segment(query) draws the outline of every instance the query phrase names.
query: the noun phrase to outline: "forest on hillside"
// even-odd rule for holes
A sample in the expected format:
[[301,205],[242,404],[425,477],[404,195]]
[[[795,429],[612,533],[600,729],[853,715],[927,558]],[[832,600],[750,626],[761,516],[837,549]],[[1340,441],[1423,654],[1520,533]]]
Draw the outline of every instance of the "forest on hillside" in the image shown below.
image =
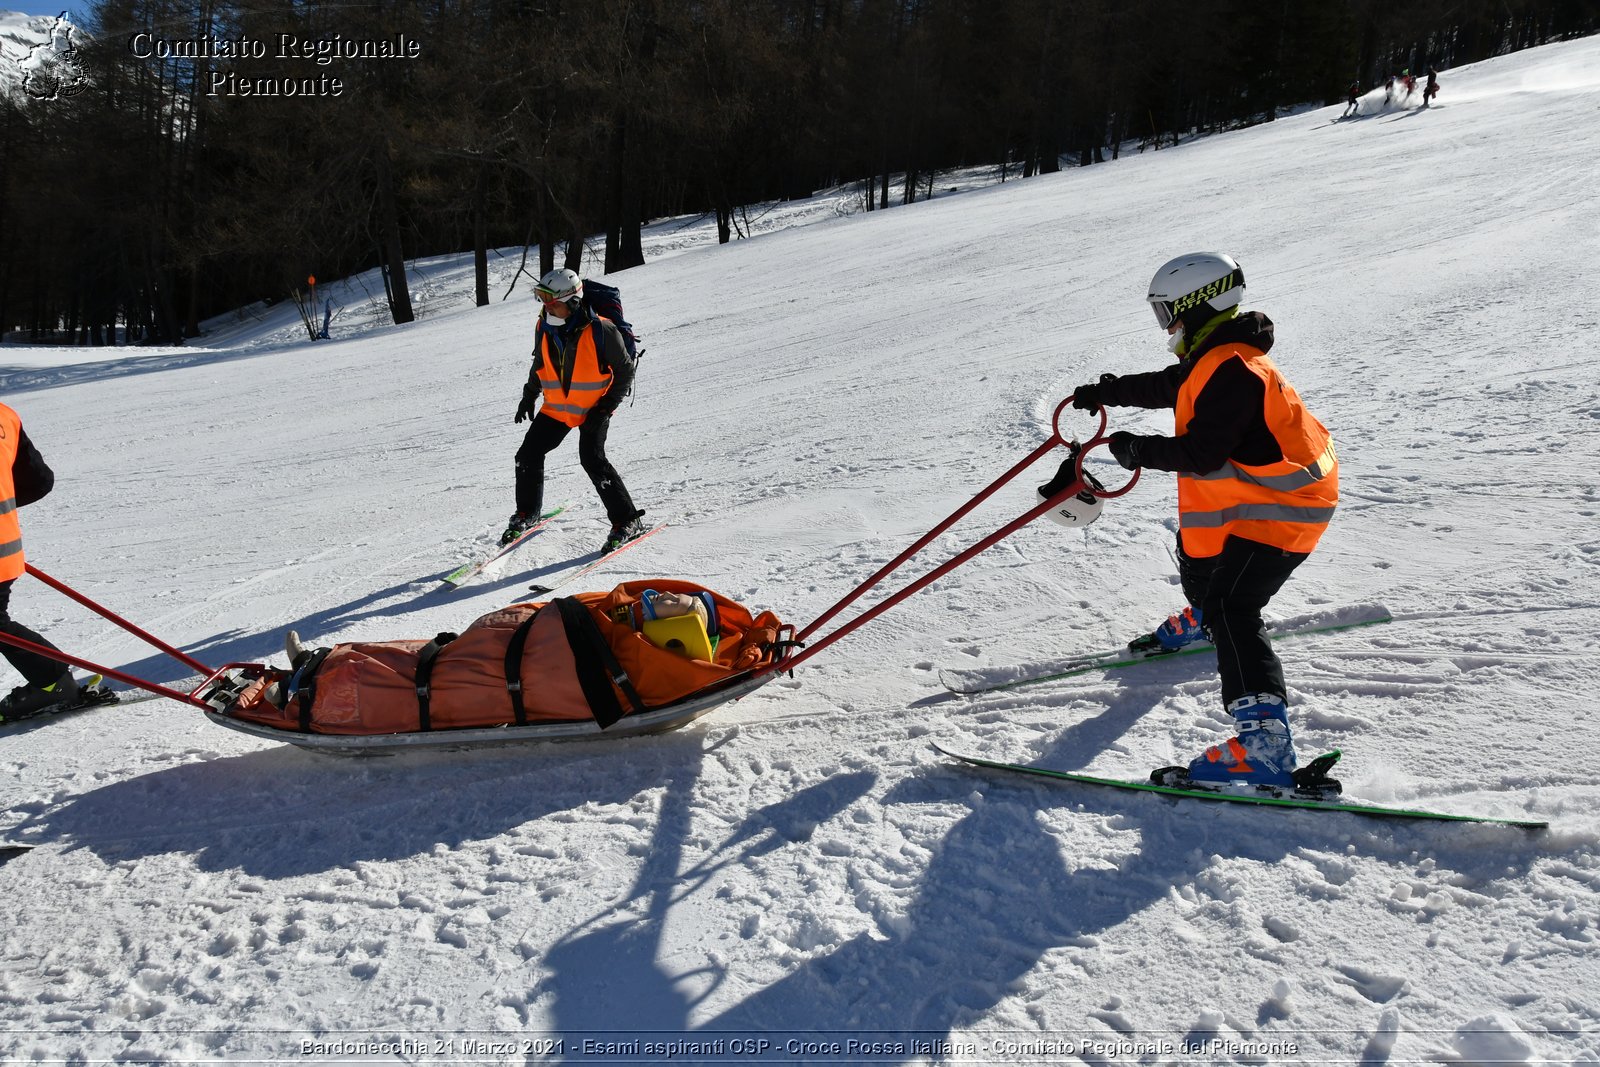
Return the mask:
[[1153,0],[548,0],[92,0],[88,22],[37,62],[27,92],[0,94],[0,336],[66,343],[182,343],[206,317],[259,300],[284,300],[311,275],[335,278],[380,265],[395,322],[413,318],[404,262],[420,256],[476,250],[479,305],[489,302],[486,249],[536,246],[538,271],[585,256],[587,274],[642,265],[641,227],[653,218],[714,213],[722,241],[741,236],[743,206],[854,184],[861,210],[881,210],[927,196],[940,169],[991,164],[1015,180],[1170,145],[1183,137],[1267,121],[1294,104],[1340,101],[1353,81],[1365,90],[1406,69],[1446,68],[1600,29],[1600,0],[1334,0],[1318,4]]

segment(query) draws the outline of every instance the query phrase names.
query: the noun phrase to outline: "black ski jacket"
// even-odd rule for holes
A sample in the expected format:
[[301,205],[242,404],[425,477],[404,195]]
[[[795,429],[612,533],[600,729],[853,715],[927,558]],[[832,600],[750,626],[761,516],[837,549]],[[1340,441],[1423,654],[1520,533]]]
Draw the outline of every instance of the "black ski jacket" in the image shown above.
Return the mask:
[[19,508],[37,501],[45,496],[53,489],[55,478],[53,471],[47,464],[24,430],[20,432],[15,456],[12,466],[12,476],[16,504]]
[[[1193,417],[1184,436],[1138,436],[1137,453],[1140,466],[1166,471],[1205,474],[1219,469],[1230,459],[1255,467],[1282,461],[1282,451],[1265,420],[1265,384],[1237,358],[1230,358],[1215,371],[1195,401]],[[1200,357],[1219,344],[1240,343],[1268,353],[1274,342],[1274,325],[1263,313],[1249,311],[1219,325],[1177,364],[1155,371],[1102,380],[1098,388],[1101,402],[1110,407],[1175,408],[1180,388]]]

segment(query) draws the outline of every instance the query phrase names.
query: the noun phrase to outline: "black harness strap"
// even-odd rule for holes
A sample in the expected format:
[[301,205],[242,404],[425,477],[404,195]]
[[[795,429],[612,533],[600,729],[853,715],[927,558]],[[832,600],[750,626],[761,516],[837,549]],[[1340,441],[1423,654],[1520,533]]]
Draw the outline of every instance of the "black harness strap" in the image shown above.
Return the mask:
[[430,707],[431,691],[430,680],[437,658],[444,647],[460,635],[452,632],[442,632],[421,649],[415,676],[415,687],[418,699],[419,711],[419,731],[431,731]]
[[527,719],[520,675],[521,663],[529,633],[543,606],[541,606],[522,623],[515,630],[508,644],[504,665],[506,683],[516,725],[521,726],[526,725]]
[[301,732],[310,732],[316,687],[316,674],[325,659],[332,652],[332,648],[318,648],[303,657],[301,662],[295,667],[288,689],[290,696],[297,701],[299,709],[299,728]]
[[[592,714],[601,729],[608,728],[626,715],[644,709],[642,700],[618,661],[588,608],[575,598],[559,598],[551,602],[557,606],[574,659],[579,683]],[[625,709],[617,699],[613,684],[621,690],[632,706]]]

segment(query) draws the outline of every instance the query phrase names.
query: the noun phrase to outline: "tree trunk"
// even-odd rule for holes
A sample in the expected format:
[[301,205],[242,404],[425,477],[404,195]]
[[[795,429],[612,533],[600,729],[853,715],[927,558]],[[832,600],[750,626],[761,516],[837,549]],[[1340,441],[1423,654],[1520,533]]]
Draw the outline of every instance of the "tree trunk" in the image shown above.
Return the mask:
[[585,237],[582,228],[575,222],[571,222],[563,263],[563,267],[576,273],[580,273]]
[[200,333],[200,301],[201,291],[199,271],[190,267],[186,272],[189,284],[188,301],[188,306],[184,331],[185,337],[198,337]]
[[474,189],[473,205],[474,247],[474,266],[476,289],[476,306],[483,307],[489,305],[489,286],[487,264],[487,213],[486,208],[487,166],[480,163]]
[[610,158],[607,203],[607,240],[604,258],[604,271],[608,274],[643,264],[641,212],[641,195],[637,168],[631,165],[631,146],[637,136],[626,115],[618,115],[613,125],[609,149]]
[[548,187],[542,180],[537,189],[536,220],[539,236],[539,269],[541,278],[555,268],[555,254],[554,229],[550,216],[550,199]]
[[384,259],[387,271],[392,319],[396,325],[411,323],[415,318],[410,299],[405,270],[397,201],[392,166],[386,145],[379,145],[375,152],[379,199],[379,225],[383,238]]
[[146,248],[146,278],[147,292],[152,294],[151,302],[154,319],[150,336],[153,341],[181,344],[182,338],[178,326],[173,296],[174,280],[169,271],[164,270],[159,266],[163,258],[159,244]]

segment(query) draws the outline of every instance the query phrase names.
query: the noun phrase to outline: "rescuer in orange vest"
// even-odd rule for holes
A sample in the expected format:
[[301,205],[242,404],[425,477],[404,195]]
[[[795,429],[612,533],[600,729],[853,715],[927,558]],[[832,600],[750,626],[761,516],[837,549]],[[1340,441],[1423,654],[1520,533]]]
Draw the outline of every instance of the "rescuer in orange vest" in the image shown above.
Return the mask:
[[[26,572],[18,509],[40,499],[52,491],[55,475],[22,429],[21,419],[12,408],[0,403],[0,632],[53,650],[54,646],[41,636],[9,617],[9,603],[13,583]],[[64,663],[8,644],[0,644],[0,653],[26,681],[0,700],[0,722],[8,722],[77,702],[80,690]]]
[[[613,526],[601,550],[608,551],[644,532],[640,510],[635,507],[625,485],[604,453],[610,418],[630,389],[636,367],[615,324],[585,307],[581,279],[571,270],[559,268],[546,273],[534,290],[542,303],[542,321],[536,332],[533,367],[514,421],[532,420],[516,459],[516,508],[502,537],[502,544],[514,540],[541,515],[545,456],[559,445],[573,427],[579,430],[579,462],[594,484]],[[540,397],[544,402],[534,415]]]
[[[1338,494],[1338,465],[1332,440],[1267,354],[1273,343],[1273,323],[1260,312],[1239,313],[1246,282],[1238,262],[1223,253],[1195,253],[1173,259],[1156,271],[1147,298],[1179,362],[1162,370],[1118,377],[1109,374],[1075,391],[1074,407],[1093,412],[1105,405],[1175,409],[1175,431],[1171,437],[1112,433],[1108,447],[1122,467],[1170,471],[1178,474],[1179,574],[1189,605],[1129,648],[1158,655],[1209,637],[1215,643],[1223,702],[1238,726],[1238,736],[1207,750],[1187,767],[1187,779],[1204,783],[1234,780],[1289,787],[1297,765],[1286,715],[1287,693],[1280,662],[1267,637],[1261,611],[1318,542],[1333,514]],[[1178,785],[1183,772],[1162,781]]]

